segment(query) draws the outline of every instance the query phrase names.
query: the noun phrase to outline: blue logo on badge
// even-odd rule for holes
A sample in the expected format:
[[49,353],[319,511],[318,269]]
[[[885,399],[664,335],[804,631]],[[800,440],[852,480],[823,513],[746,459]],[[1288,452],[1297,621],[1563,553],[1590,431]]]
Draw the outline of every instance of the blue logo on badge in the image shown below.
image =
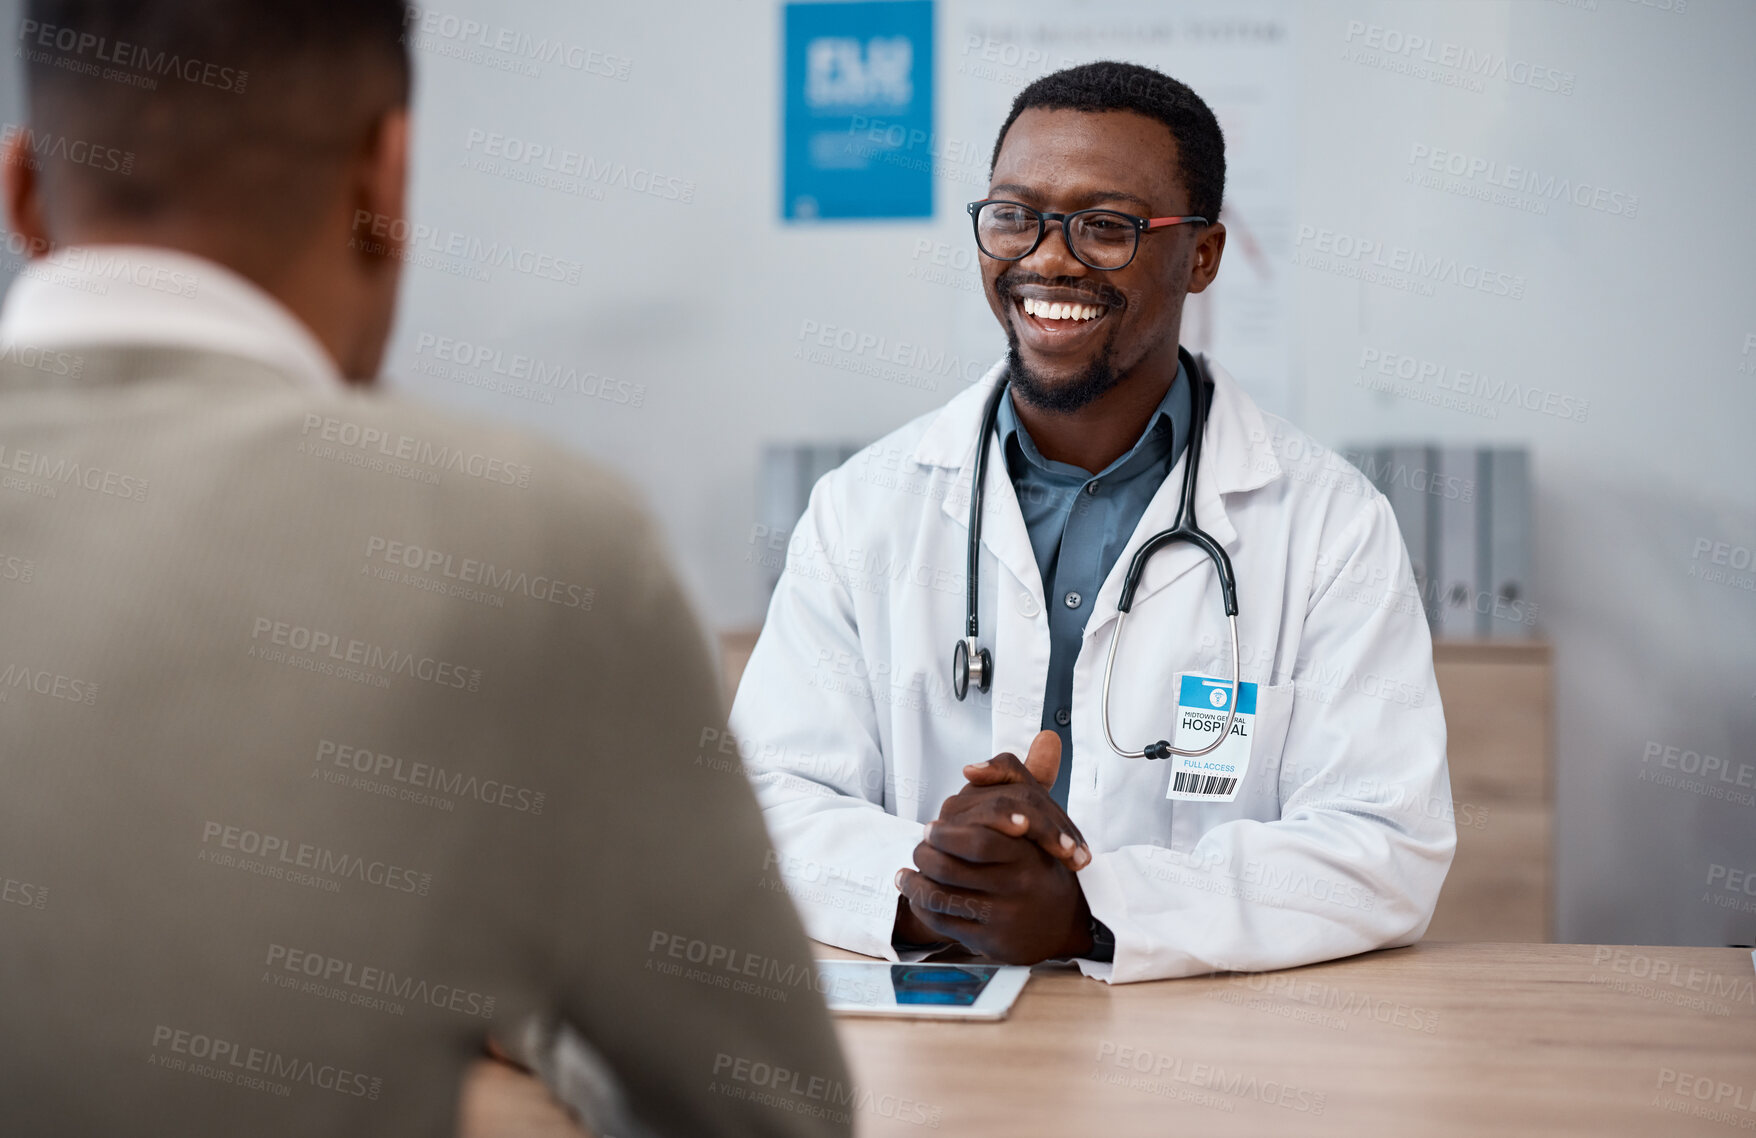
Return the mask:
[[[1185,674],[1180,681],[1178,706],[1206,710],[1211,709],[1222,711],[1226,710],[1231,686],[1229,679],[1220,679],[1192,674]],[[1253,715],[1256,710],[1257,684],[1248,682],[1239,682],[1238,687],[1237,714],[1242,715]]]

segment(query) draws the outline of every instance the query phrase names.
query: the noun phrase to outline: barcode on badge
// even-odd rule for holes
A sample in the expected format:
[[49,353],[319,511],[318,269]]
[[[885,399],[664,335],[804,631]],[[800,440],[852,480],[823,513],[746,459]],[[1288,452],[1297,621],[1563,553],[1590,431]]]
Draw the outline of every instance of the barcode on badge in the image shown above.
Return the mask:
[[1174,775],[1172,791],[1179,793],[1191,793],[1205,795],[1226,795],[1231,793],[1237,782],[1237,778],[1214,775],[1203,775],[1187,771],[1179,771]]

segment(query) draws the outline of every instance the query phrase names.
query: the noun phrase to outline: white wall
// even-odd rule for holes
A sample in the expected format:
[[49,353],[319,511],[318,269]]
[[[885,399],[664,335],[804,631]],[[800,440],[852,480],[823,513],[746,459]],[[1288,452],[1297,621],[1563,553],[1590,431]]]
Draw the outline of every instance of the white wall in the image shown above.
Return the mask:
[[[1621,0],[1598,0],[1594,10],[1555,3],[1327,5],[1303,27],[1307,113],[1301,136],[1301,192],[1308,221],[1477,258],[1529,278],[1524,300],[1456,293],[1423,300],[1309,274],[1301,307],[1306,425],[1323,440],[1377,433],[1528,442],[1533,452],[1537,518],[1535,596],[1557,657],[1560,938],[1621,943],[1747,943],[1756,938],[1756,905],[1740,914],[1707,903],[1713,865],[1756,870],[1756,809],[1640,781],[1648,744],[1670,745],[1756,766],[1756,593],[1689,577],[1697,540],[1756,547],[1756,471],[1748,441],[1756,410],[1747,335],[1756,329],[1756,230],[1747,207],[1756,161],[1749,121],[1756,85],[1747,61],[1756,42],[1756,7],[1691,1],[1682,12]],[[1494,84],[1478,95],[1342,61],[1348,19],[1376,22],[1577,73],[1570,97]],[[1591,400],[1585,423],[1508,408],[1492,421],[1353,388],[1361,347],[1382,347]],[[1412,187],[1402,181],[1415,143],[1513,162],[1640,197],[1633,219],[1557,203],[1543,216]]]
[[[1698,542],[1756,548],[1756,468],[1747,439],[1756,420],[1756,230],[1753,221],[1756,6],[1731,0],[1452,0],[1442,3],[1319,0],[1280,8],[1297,43],[1297,223],[1488,267],[1524,280],[1521,300],[1441,284],[1427,297],[1294,264],[1291,243],[1271,250],[1296,281],[1289,413],[1327,444],[1377,437],[1522,442],[1532,447],[1538,524],[1534,596],[1558,659],[1560,937],[1627,944],[1756,941],[1756,898],[1729,894],[1708,879],[1714,865],[1756,874],[1756,808],[1640,780],[1649,745],[1673,746],[1756,767],[1756,591],[1690,577]],[[761,615],[750,537],[757,449],[767,439],[872,438],[939,404],[951,393],[868,379],[794,358],[803,321],[837,324],[951,351],[967,341],[973,295],[909,276],[917,239],[965,243],[964,185],[941,184],[935,222],[787,228],[777,218],[780,5],[763,0],[582,4],[560,0],[448,0],[440,11],[626,58],[625,80],[547,64],[535,79],[421,50],[414,218],[438,230],[584,262],[576,286],[497,269],[487,284],[431,268],[412,268],[389,365],[399,389],[556,434],[637,482],[664,523],[706,619],[716,626],[747,624]],[[1584,422],[1508,406],[1495,419],[1361,387],[1363,350],[1400,353],[1590,402]],[[1457,151],[1639,198],[1632,218],[1556,201],[1541,215],[1409,183],[1414,146]],[[607,186],[597,201],[469,170],[471,131],[505,134],[693,184],[688,204]],[[567,393],[548,406],[423,374],[423,336],[448,336],[609,377],[620,400],[643,384],[641,407]],[[1367,43],[1355,22],[1573,75],[1569,95],[1487,78],[1478,92],[1344,58]],[[940,0],[941,97],[947,108],[972,95],[953,66],[965,0]],[[1715,895],[1751,904],[1744,913],[1710,904]],[[1102,2],[1064,5],[1102,21]]]

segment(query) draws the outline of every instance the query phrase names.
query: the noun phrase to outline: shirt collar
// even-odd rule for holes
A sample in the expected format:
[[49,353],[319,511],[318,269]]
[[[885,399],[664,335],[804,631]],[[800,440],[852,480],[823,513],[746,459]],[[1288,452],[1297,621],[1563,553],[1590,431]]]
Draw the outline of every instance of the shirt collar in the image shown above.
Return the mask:
[[1095,475],[1079,467],[1049,459],[1042,455],[1017,415],[1013,400],[1014,392],[1009,389],[998,410],[996,429],[1013,476],[1021,474],[1020,461],[1027,463],[1039,472],[1082,483],[1090,481],[1132,477],[1155,465],[1169,466],[1188,434],[1192,411],[1190,392],[1191,382],[1180,360],[1177,374],[1134,445],[1125,453]]
[[139,346],[186,348],[238,356],[262,362],[298,386],[335,389],[344,383],[332,358],[310,330],[280,302],[249,280],[216,262],[176,250],[152,246],[98,245],[64,247],[29,263],[11,287],[0,312],[0,343],[53,351],[76,347]]

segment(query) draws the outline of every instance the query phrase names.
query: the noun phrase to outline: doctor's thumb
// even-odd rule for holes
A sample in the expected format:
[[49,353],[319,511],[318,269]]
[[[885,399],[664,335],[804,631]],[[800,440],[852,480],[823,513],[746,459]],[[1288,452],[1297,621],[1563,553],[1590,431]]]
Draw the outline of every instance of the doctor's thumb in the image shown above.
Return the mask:
[[1062,743],[1059,735],[1054,731],[1042,730],[1033,740],[1025,761],[1025,766],[1038,783],[1046,787],[1052,787],[1056,780],[1061,760]]

